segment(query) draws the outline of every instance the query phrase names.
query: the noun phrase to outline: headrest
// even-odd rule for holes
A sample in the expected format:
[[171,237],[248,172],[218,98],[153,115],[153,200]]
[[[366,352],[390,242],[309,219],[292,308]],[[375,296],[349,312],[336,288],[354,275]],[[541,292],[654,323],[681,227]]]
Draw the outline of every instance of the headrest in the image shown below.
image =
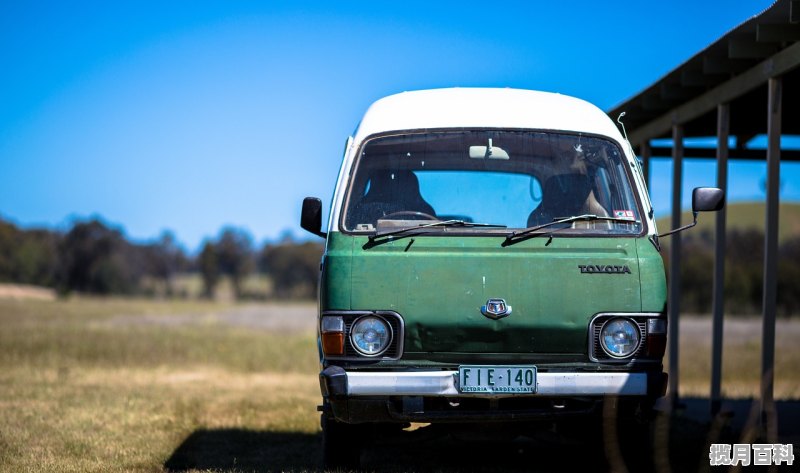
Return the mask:
[[581,174],[563,174],[552,176],[546,180],[543,190],[543,203],[549,206],[558,206],[564,208],[578,208],[582,206],[586,200],[591,190],[591,184],[587,175]]
[[378,199],[382,196],[398,196],[404,193],[419,194],[419,183],[417,177],[413,172],[405,170],[398,171],[382,170],[372,172],[370,179],[370,187],[366,197],[369,199]]

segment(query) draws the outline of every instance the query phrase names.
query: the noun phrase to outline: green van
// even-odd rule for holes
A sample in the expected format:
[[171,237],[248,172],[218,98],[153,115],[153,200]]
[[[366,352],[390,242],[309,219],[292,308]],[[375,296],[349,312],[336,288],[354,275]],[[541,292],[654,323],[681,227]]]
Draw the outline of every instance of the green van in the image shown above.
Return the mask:
[[[612,398],[621,415],[646,420],[655,400],[665,394],[667,377],[662,364],[667,334],[665,275],[653,213],[640,166],[625,138],[605,113],[585,101],[558,94],[524,90],[455,88],[401,93],[376,101],[347,142],[329,214],[327,233],[321,230],[322,203],[318,198],[305,198],[300,226],[326,240],[320,275],[318,335],[324,460],[328,466],[358,465],[361,446],[380,429],[401,428],[413,422],[432,423],[526,422],[599,414],[604,398]],[[721,190],[701,187],[694,192],[694,210],[716,210],[725,203]]]

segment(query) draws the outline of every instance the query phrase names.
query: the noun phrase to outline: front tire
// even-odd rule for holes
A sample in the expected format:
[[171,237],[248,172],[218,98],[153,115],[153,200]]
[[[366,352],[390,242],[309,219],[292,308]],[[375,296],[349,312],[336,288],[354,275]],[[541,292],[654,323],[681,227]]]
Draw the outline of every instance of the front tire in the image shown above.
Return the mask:
[[340,422],[329,416],[323,413],[321,417],[322,437],[323,465],[325,469],[358,469],[360,466],[360,460],[363,440],[362,435],[362,429],[355,425]]

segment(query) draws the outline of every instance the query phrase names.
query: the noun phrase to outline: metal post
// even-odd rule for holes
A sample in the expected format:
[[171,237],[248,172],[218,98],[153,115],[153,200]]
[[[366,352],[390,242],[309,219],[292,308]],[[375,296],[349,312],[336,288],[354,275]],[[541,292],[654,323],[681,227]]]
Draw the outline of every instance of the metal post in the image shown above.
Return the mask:
[[[678,406],[679,355],[679,321],[680,299],[680,272],[681,238],[680,233],[671,235],[669,265],[668,311],[669,335],[669,399],[670,409]],[[678,228],[681,224],[682,171],[683,149],[683,126],[675,123],[672,128],[673,142],[672,154],[673,164],[672,207],[672,216],[671,220],[672,228]]]
[[[775,332],[777,284],[779,186],[780,174],[780,156],[782,84],[781,78],[771,78],[768,82],[768,135],[767,158],[767,195],[764,252],[763,319],[762,363],[761,384],[761,422],[768,420],[768,415],[774,412],[773,388],[774,378]],[[777,430],[774,422],[768,422],[767,429],[768,438],[774,438]]]
[[[713,317],[712,340],[712,356],[711,399],[711,415],[714,416],[719,413],[721,406],[721,379],[724,313],[724,280],[726,236],[726,208],[722,208],[716,215],[714,274],[713,279],[713,300],[712,305]],[[727,174],[729,150],[728,146],[729,136],[730,110],[729,104],[722,104],[717,107],[717,186],[727,193]]]

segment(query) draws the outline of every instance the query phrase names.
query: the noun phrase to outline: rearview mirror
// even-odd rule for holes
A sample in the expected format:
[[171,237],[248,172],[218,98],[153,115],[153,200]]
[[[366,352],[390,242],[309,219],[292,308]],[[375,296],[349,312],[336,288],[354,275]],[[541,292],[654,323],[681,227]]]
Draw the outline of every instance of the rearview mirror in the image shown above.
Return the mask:
[[326,239],[327,233],[321,231],[322,205],[320,199],[315,197],[306,197],[303,201],[301,216],[301,227],[313,234]]
[[488,141],[488,146],[469,146],[469,156],[473,159],[498,159],[509,160],[509,155],[505,150],[492,144],[493,139],[489,138]]

